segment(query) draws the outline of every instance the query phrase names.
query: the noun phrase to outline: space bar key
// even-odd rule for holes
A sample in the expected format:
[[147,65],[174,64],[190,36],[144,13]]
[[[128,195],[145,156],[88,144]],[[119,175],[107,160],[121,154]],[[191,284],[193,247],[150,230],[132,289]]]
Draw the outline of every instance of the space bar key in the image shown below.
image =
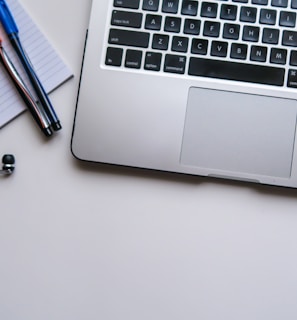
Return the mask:
[[285,69],[273,67],[240,63],[206,59],[196,58],[191,57],[189,67],[189,75],[223,79],[239,81],[271,85],[282,86],[284,82]]

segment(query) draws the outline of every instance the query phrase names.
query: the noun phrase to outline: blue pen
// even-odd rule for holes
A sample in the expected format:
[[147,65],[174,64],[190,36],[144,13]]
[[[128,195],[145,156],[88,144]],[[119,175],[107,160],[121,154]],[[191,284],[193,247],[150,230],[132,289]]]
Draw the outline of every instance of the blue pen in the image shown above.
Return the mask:
[[5,1],[4,0],[0,0],[0,20],[10,41],[20,60],[37,95],[38,100],[43,108],[49,119],[51,123],[51,127],[56,131],[62,128],[59,120],[49,99],[40,81],[37,76],[29,59],[23,48],[18,35],[19,31],[17,26],[9,9]]

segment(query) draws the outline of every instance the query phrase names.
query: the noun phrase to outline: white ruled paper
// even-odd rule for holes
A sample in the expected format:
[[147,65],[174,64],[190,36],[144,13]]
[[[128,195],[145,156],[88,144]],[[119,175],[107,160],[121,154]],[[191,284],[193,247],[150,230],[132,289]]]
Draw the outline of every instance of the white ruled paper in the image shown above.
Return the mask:
[[[72,76],[71,72],[45,37],[21,5],[18,0],[5,0],[13,15],[19,30],[19,36],[22,44],[33,65],[35,70],[47,93],[52,91]],[[4,69],[0,64],[0,128],[20,114],[26,109],[26,107]],[[0,23],[0,34],[3,41],[3,46],[8,54],[20,75],[29,88],[31,88],[21,65],[5,34],[5,31]]]

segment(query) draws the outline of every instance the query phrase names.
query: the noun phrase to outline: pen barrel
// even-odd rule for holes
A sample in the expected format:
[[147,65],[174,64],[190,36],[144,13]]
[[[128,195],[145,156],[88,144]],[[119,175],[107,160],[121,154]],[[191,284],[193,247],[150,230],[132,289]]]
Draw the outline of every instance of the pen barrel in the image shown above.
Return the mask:
[[47,116],[36,104],[33,98],[22,80],[2,47],[0,49],[0,61],[3,65],[14,85],[17,90],[22,98],[37,124],[46,136],[52,136],[52,131],[50,127],[50,122]]
[[36,106],[32,103],[32,99],[28,99],[26,94],[18,84],[13,80],[14,83],[16,88],[26,104],[28,108],[34,119],[44,134],[48,137],[52,135],[52,131],[50,127],[50,124],[46,125],[41,125],[40,122],[40,118],[45,118],[48,116],[40,109],[39,108],[37,113],[36,110]]
[[19,58],[34,89],[37,95],[39,102],[42,106],[49,119],[51,123],[52,128],[56,131],[61,129],[62,127],[59,120],[45,91],[38,77],[35,72],[30,60],[29,59],[24,50],[17,35],[13,33],[10,37],[11,43],[15,50]]

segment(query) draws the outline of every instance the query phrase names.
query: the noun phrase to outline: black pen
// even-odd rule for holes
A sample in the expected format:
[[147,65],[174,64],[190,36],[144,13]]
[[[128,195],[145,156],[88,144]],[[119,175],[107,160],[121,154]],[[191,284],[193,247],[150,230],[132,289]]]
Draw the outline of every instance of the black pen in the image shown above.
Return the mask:
[[19,58],[33,87],[36,93],[38,98],[38,102],[40,103],[48,117],[51,123],[51,127],[56,131],[62,129],[60,122],[50,101],[42,85],[35,72],[30,60],[24,50],[20,41],[18,34],[18,28],[8,7],[4,0],[0,0],[0,20],[9,38],[11,43]]
[[50,127],[50,122],[47,116],[43,111],[43,110],[38,107],[32,96],[19,75],[13,64],[9,58],[2,44],[2,40],[0,37],[0,61],[4,67],[4,68],[14,84],[16,88],[21,96],[36,122],[40,128],[46,136],[52,136],[52,131]]

